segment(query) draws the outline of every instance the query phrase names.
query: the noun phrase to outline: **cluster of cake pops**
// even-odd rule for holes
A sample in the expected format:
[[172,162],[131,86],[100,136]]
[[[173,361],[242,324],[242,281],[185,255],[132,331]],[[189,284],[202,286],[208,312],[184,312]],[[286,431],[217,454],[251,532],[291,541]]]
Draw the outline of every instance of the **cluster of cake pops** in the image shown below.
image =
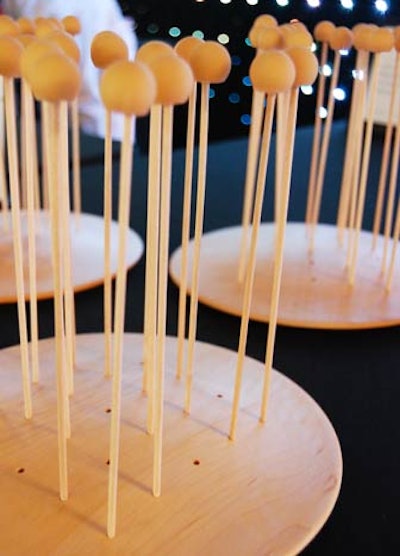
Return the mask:
[[[196,342],[200,257],[206,190],[210,84],[223,83],[229,76],[231,61],[227,49],[217,42],[186,37],[173,46],[160,41],[150,41],[139,48],[135,60],[129,60],[126,46],[119,36],[108,30],[95,36],[91,46],[92,63],[102,70],[99,86],[106,113],[106,133],[104,148],[104,335],[75,335],[74,312],[68,241],[69,188],[68,175],[68,104],[77,98],[80,84],[79,55],[68,32],[53,29],[53,20],[35,21],[39,37],[23,43],[16,38],[1,36],[7,55],[0,66],[5,77],[10,186],[16,192],[10,206],[19,208],[18,165],[13,159],[17,152],[11,79],[21,76],[24,86],[27,135],[33,132],[32,97],[42,104],[53,267],[55,339],[40,342],[46,361],[35,397],[46,400],[45,423],[54,416],[50,408],[56,407],[57,432],[38,421],[41,434],[35,432],[36,443],[43,446],[57,435],[60,500],[78,503],[78,491],[70,501],[69,477],[84,486],[89,469],[75,459],[69,472],[69,446],[95,450],[91,472],[105,485],[97,447],[107,445],[107,501],[99,500],[98,489],[75,508],[78,513],[106,508],[107,537],[115,537],[119,548],[134,552],[144,548],[153,553],[166,543],[190,551],[204,542],[234,554],[244,541],[248,553],[267,547],[295,554],[312,538],[331,511],[338,494],[341,477],[341,457],[336,435],[322,411],[302,390],[272,369],[296,128],[299,88],[314,83],[318,72],[317,57],[311,52],[308,32],[299,24],[278,28],[258,22],[254,37],[268,34],[249,68],[254,91],[251,148],[256,169],[250,169],[255,182],[252,235],[243,273],[245,287],[238,355]],[[265,366],[244,357],[256,261],[256,248],[276,103],[278,107],[278,139],[282,150],[278,155],[279,199],[276,204],[276,229],[270,317]],[[138,336],[125,333],[127,261],[133,168],[132,118],[150,115],[146,250],[144,334]],[[174,106],[188,105],[186,163],[182,226],[182,285],[180,293],[178,339],[166,337],[167,295]],[[37,528],[28,534],[54,552],[60,546],[67,551],[94,547],[101,552],[110,549],[82,518],[77,525],[59,513],[50,517],[55,532],[66,527],[69,535],[47,535]],[[112,185],[111,120],[114,112],[124,114],[124,130],[119,165],[117,257],[115,295],[112,299],[110,256],[111,189]],[[201,89],[192,272],[188,339],[185,343],[185,301],[188,266],[189,218],[192,195],[197,89]],[[270,528],[261,542],[252,535],[238,539],[234,529],[245,533],[241,525],[243,512],[252,511],[253,503],[266,516],[278,515],[279,524]],[[14,350],[6,350],[7,370],[23,365],[25,418],[32,419],[31,385],[26,350],[20,360]],[[193,478],[184,467],[194,445],[209,463],[207,479]],[[17,281],[24,284],[18,215],[15,211]],[[19,393],[14,379],[7,376],[5,407],[10,413]],[[295,509],[283,512],[274,508],[273,499],[291,501],[293,491],[300,500]],[[269,488],[265,469],[278,479],[279,496],[265,497],[263,488]],[[128,453],[140,475],[133,475],[124,455],[124,440],[141,446]],[[300,516],[304,523],[300,537],[288,538],[283,534]],[[118,496],[123,496],[121,535],[116,536]],[[201,525],[183,537],[181,532],[208,517],[212,517],[206,533]],[[99,404],[107,405],[111,418],[108,428],[97,412]],[[26,142],[27,174],[32,180],[32,145]],[[206,497],[193,514],[189,509],[208,484]],[[27,180],[27,203],[34,204],[34,181]],[[126,517],[127,504],[138,517],[136,532],[129,534],[136,522]],[[22,433],[13,443],[11,460],[19,454]],[[38,459],[34,444],[27,444],[33,468]],[[223,505],[225,488],[231,489],[236,500]],[[56,401],[49,401],[53,373],[56,378]],[[286,37],[283,45],[273,44],[273,34]],[[78,22],[69,18],[70,32],[79,30]],[[131,480],[122,482],[121,461]],[[163,473],[168,479],[159,503]],[[251,486],[261,475],[264,487]],[[94,400],[87,394],[93,379]],[[39,492],[34,494],[35,505],[41,505]],[[226,530],[232,530],[232,540],[226,541]],[[99,375],[99,366],[112,383]],[[34,418],[25,428],[38,426]],[[75,418],[80,426],[71,434]],[[135,367],[134,378],[126,370]],[[240,430],[240,440],[232,444]],[[21,316],[20,331],[25,326]]]

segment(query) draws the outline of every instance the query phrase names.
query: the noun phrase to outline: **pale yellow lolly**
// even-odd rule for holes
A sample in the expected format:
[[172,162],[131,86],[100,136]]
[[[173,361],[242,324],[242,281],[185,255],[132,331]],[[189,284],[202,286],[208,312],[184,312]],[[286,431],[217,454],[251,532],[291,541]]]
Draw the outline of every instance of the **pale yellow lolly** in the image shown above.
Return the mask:
[[50,41],[57,45],[64,53],[72,58],[75,62],[79,63],[80,59],[80,51],[78,46],[74,38],[70,34],[65,31],[54,31],[45,37]]
[[79,34],[81,31],[81,25],[80,21],[77,16],[72,15],[68,15],[63,18],[62,18],[61,22],[63,26],[65,31],[73,36]]
[[186,36],[181,39],[175,44],[174,49],[177,54],[188,62],[190,63],[190,58],[194,48],[195,48],[204,40],[194,36]]
[[47,35],[55,31],[60,29],[60,26],[51,18],[37,18],[35,21],[36,25],[35,26],[35,35],[39,38],[43,38]]
[[79,94],[81,83],[81,77],[78,64],[63,53],[56,52],[52,52],[38,59],[33,69],[30,73],[31,77],[30,84],[33,93],[36,99],[49,102],[70,101],[74,100]]
[[280,26],[280,30],[282,34],[283,48],[300,47],[306,47],[310,48],[313,42],[313,38],[311,34],[307,30],[293,24],[288,24]]
[[311,52],[309,48],[299,47],[292,47],[286,51],[294,63],[296,76],[294,80],[293,87],[299,87],[313,84],[317,77],[318,73],[318,61],[315,55]]
[[250,66],[249,75],[254,89],[261,91],[267,94],[277,94],[289,90],[293,85],[295,79],[296,73],[295,67],[292,60],[284,51],[276,50],[270,50],[256,55]]
[[329,43],[331,50],[348,50],[352,47],[354,38],[353,33],[350,29],[344,26],[340,26],[335,28],[330,38]]
[[379,28],[372,33],[371,52],[377,53],[380,52],[389,52],[393,49],[394,45],[394,35],[392,29],[381,27],[383,28]]
[[129,53],[126,42],[116,33],[112,31],[102,31],[95,35],[91,43],[91,58],[93,63],[97,68],[104,69],[114,62],[128,59]]
[[0,35],[4,35],[15,36],[20,33],[20,29],[18,23],[13,19],[9,16],[5,14],[0,14]]
[[138,49],[135,57],[136,61],[141,62],[147,64],[151,64],[157,57],[162,56],[166,54],[170,54],[174,52],[174,48],[166,42],[155,40],[145,43]]
[[108,110],[116,112],[120,112],[126,115],[145,116],[149,111],[151,106],[154,102],[157,88],[155,77],[149,68],[141,62],[124,60],[116,62],[107,67],[102,75],[100,82],[100,92],[103,103]]
[[329,42],[332,34],[335,28],[335,24],[330,21],[324,20],[316,24],[314,28],[313,34],[315,39],[320,42]]
[[57,45],[46,39],[40,39],[36,38],[28,44],[27,44],[21,55],[21,61],[20,59],[22,77],[29,82],[31,81],[31,73],[35,73],[37,60],[52,52],[62,53],[61,49]]
[[32,19],[25,17],[21,17],[17,19],[17,20],[20,30],[21,33],[26,34],[30,34],[34,35],[36,26],[34,21]]
[[254,23],[253,21],[253,26],[258,27],[258,26],[267,27],[276,27],[278,24],[276,19],[274,16],[267,14],[261,14],[255,18]]
[[228,50],[222,45],[215,41],[205,41],[195,49],[194,48],[190,61],[196,82],[215,83],[223,83],[227,78],[231,69],[231,59]]
[[193,73],[189,64],[182,58],[173,54],[166,55],[157,57],[149,66],[154,75],[157,85],[157,92],[155,100],[155,104],[160,104],[164,106],[184,104],[188,99],[193,89],[194,83]]
[[279,27],[259,27],[257,37],[257,43],[256,47],[261,50],[268,50],[273,49],[282,48],[283,44],[283,36],[281,31]]
[[9,78],[20,77],[20,63],[21,55],[23,51],[23,47],[19,41],[14,37],[6,35],[0,35],[0,75]]
[[36,39],[35,35],[31,34],[20,34],[15,37],[22,45],[24,48],[28,46],[31,43],[36,40]]

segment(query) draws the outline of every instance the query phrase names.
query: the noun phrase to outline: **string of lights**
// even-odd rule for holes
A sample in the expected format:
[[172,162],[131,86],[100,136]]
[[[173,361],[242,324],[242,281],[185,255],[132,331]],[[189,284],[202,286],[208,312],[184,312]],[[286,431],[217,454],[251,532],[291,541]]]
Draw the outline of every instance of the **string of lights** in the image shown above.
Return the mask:
[[[216,40],[227,47],[232,57],[232,72],[225,85],[210,89],[210,114],[214,122],[210,129],[211,139],[223,139],[247,134],[250,121],[251,99],[252,93],[248,70],[255,51],[248,38],[248,33],[255,18],[263,12],[275,16],[279,24],[286,23],[295,18],[303,22],[311,32],[318,21],[329,20],[336,24],[351,27],[358,22],[373,23],[380,25],[400,25],[400,3],[386,0],[195,0],[184,2],[177,0],[169,0],[167,11],[163,0],[120,0],[124,13],[134,18],[139,41],[159,39],[173,43],[186,35],[192,35],[209,40]],[[353,79],[354,52],[342,52],[341,76],[334,94],[336,100],[335,119],[347,117]],[[302,87],[301,92],[298,120],[299,125],[311,124],[314,117],[315,87]],[[329,59],[326,65],[321,69],[328,78],[331,74],[333,60]],[[322,107],[321,117],[326,116],[326,110]],[[224,119],[223,125],[218,123],[220,118]],[[316,43],[313,48],[319,49]]]

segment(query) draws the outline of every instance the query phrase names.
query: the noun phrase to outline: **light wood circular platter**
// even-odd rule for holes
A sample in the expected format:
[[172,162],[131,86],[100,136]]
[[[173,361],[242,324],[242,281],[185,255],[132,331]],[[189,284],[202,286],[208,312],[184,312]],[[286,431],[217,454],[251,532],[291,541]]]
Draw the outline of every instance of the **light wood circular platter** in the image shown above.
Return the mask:
[[196,347],[192,412],[186,416],[182,410],[184,383],[175,378],[176,338],[167,337],[166,358],[163,474],[161,496],[155,499],[151,493],[152,467],[152,439],[146,432],[146,399],[142,392],[142,334],[125,334],[122,394],[120,474],[116,538],[109,540],[106,533],[109,427],[110,381],[102,378],[104,337],[100,334],[77,335],[77,354],[75,393],[71,400],[72,436],[68,443],[70,497],[66,503],[58,499],[57,443],[54,356],[54,339],[41,340],[40,344],[41,380],[33,389],[33,421],[24,421],[20,377],[20,351],[17,346],[0,351],[0,439],[3,454],[0,461],[1,519],[0,553],[9,556],[20,554],[206,554],[213,555],[296,554],[313,539],[328,518],[338,497],[342,475],[342,458],[338,439],[330,422],[317,403],[296,384],[278,372],[273,371],[268,419],[264,426],[258,420],[262,363],[246,358],[241,407],[235,443],[228,439],[230,412],[236,353],[227,349],[198,342]]
[[[104,276],[104,220],[98,216],[86,213],[82,213],[76,216],[72,214],[70,218],[70,227],[72,270],[72,284],[75,291],[81,291],[102,284]],[[51,257],[51,238],[49,214],[45,211],[37,211],[36,217],[37,291],[38,299],[44,299],[53,297],[53,291]],[[15,278],[12,231],[11,222],[8,231],[1,233],[0,246],[0,303],[16,303],[17,297],[15,286]],[[126,262],[127,267],[131,267],[141,258],[143,251],[143,242],[135,231],[129,228],[128,233]],[[24,261],[25,296],[29,299],[28,244],[27,213],[21,212],[21,220]],[[111,225],[111,274],[115,276],[117,265],[118,223],[113,221]],[[0,230],[4,229],[4,215],[0,215]]]
[[[328,329],[358,329],[390,326],[400,324],[400,280],[394,280],[390,294],[385,290],[384,281],[381,271],[381,246],[383,238],[379,236],[377,248],[372,252],[372,234],[363,230],[360,235],[359,254],[355,283],[353,287],[348,284],[346,268],[346,249],[338,244],[336,226],[319,224],[316,229],[314,253],[310,254],[305,223],[288,222],[286,231],[283,270],[278,318],[278,324],[300,327]],[[206,233],[202,237],[200,262],[199,291],[199,301],[221,311],[238,316],[242,313],[243,286],[237,281],[241,228],[237,226]],[[269,303],[273,271],[273,252],[274,224],[262,223],[260,229],[257,250],[257,260],[250,318],[257,321],[267,322],[269,317]],[[173,253],[170,262],[170,274],[176,284],[180,284],[181,248]],[[188,294],[190,290],[193,243],[189,242],[188,255]],[[395,272],[399,273],[400,265],[398,257]]]

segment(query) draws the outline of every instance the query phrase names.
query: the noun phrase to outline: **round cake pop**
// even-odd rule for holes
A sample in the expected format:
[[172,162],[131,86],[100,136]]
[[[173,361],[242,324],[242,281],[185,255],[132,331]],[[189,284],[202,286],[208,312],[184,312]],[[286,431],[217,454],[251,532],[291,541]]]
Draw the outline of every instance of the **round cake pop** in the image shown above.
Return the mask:
[[127,60],[129,55],[128,47],[124,40],[117,34],[111,31],[103,31],[95,35],[91,43],[91,58],[93,63],[97,68],[104,69],[114,62],[121,60]]
[[166,106],[171,105],[177,105],[185,103],[188,99],[190,94],[193,90],[194,82],[193,74],[189,63],[182,58],[174,54],[170,55],[160,56],[153,60],[149,66],[155,77],[157,85],[157,91],[155,103]]
[[388,52],[392,50],[394,46],[394,35],[392,30],[388,28],[383,27],[377,29],[373,31],[372,36],[372,41],[371,52],[377,53],[380,52]]
[[256,33],[255,37],[256,43],[254,46],[260,50],[267,50],[281,48],[283,44],[283,36],[281,31],[279,27],[265,27],[261,26],[255,29]]
[[60,29],[60,25],[57,25],[53,19],[47,18],[37,18],[35,21],[36,25],[35,26],[35,35],[39,38],[43,38],[47,35],[55,31]]
[[352,47],[353,41],[353,33],[348,27],[341,26],[334,29],[329,40],[329,44],[331,49],[336,50],[348,50]]
[[11,36],[5,35],[0,36],[0,75],[9,78],[20,77],[20,63],[21,55],[23,51],[23,47],[17,39]]
[[15,37],[21,44],[21,45],[25,48],[31,43],[36,40],[35,36],[31,34],[21,34]]
[[283,48],[300,47],[306,47],[310,48],[313,42],[313,37],[307,30],[290,23],[285,25],[280,26],[282,36]]
[[157,89],[155,77],[148,67],[144,63],[122,60],[114,63],[107,67],[102,75],[100,82],[100,91],[102,100],[106,108],[111,111],[120,112],[127,115],[145,116],[148,112],[155,99]]
[[62,53],[61,49],[57,45],[46,39],[40,39],[36,38],[28,44],[27,44],[21,55],[20,65],[21,63],[21,75],[30,83],[32,76],[30,75],[36,71],[36,64],[38,60],[50,53],[55,52]]
[[80,33],[81,31],[81,25],[80,21],[76,16],[72,15],[68,15],[63,18],[62,18],[61,22],[66,32],[74,36]]
[[287,49],[287,52],[294,64],[296,73],[293,87],[298,87],[312,84],[315,80],[318,74],[318,61],[315,55],[308,48],[296,47]]
[[146,43],[139,47],[135,57],[136,61],[147,64],[151,64],[153,60],[160,56],[173,53],[174,51],[173,47],[166,43],[162,41],[154,40]]
[[0,35],[4,35],[15,36],[20,33],[20,28],[18,24],[14,19],[9,16],[5,14],[0,14]]
[[276,50],[270,50],[259,54],[255,57],[250,66],[249,75],[254,88],[269,94],[276,94],[290,89],[293,85],[296,73],[295,67],[290,57],[285,52]]
[[30,85],[33,93],[36,98],[41,101],[55,102],[62,101],[72,101],[78,96],[81,84],[81,77],[78,64],[63,53],[56,52],[52,52],[38,59],[31,72],[29,70],[30,78]]
[[397,52],[399,52],[400,50],[400,26],[396,26],[393,31],[394,37],[394,46]]
[[20,32],[24,34],[30,34],[34,35],[36,26],[34,21],[32,19],[25,17],[19,17],[17,21],[18,24],[20,29]]
[[174,49],[177,55],[181,57],[190,63],[190,58],[194,49],[204,40],[194,36],[186,36],[181,39],[175,44]]
[[369,51],[371,46],[373,43],[373,39],[372,37],[374,29],[371,24],[357,24],[352,28],[353,34],[353,42],[355,49],[360,50]]
[[279,24],[278,23],[275,17],[271,15],[267,14],[261,14],[254,19],[253,26],[256,27],[260,26],[263,27],[275,27]]
[[68,33],[64,31],[55,31],[47,35],[47,39],[58,46],[66,55],[72,58],[75,62],[79,63],[80,59],[80,51],[78,46],[73,37]]
[[332,34],[336,26],[330,21],[324,20],[316,24],[313,32],[315,40],[322,42],[329,42]]
[[221,83],[225,81],[230,73],[231,65],[231,59],[228,50],[222,45],[215,41],[205,41],[195,49],[194,48],[190,61],[196,82],[217,83]]

